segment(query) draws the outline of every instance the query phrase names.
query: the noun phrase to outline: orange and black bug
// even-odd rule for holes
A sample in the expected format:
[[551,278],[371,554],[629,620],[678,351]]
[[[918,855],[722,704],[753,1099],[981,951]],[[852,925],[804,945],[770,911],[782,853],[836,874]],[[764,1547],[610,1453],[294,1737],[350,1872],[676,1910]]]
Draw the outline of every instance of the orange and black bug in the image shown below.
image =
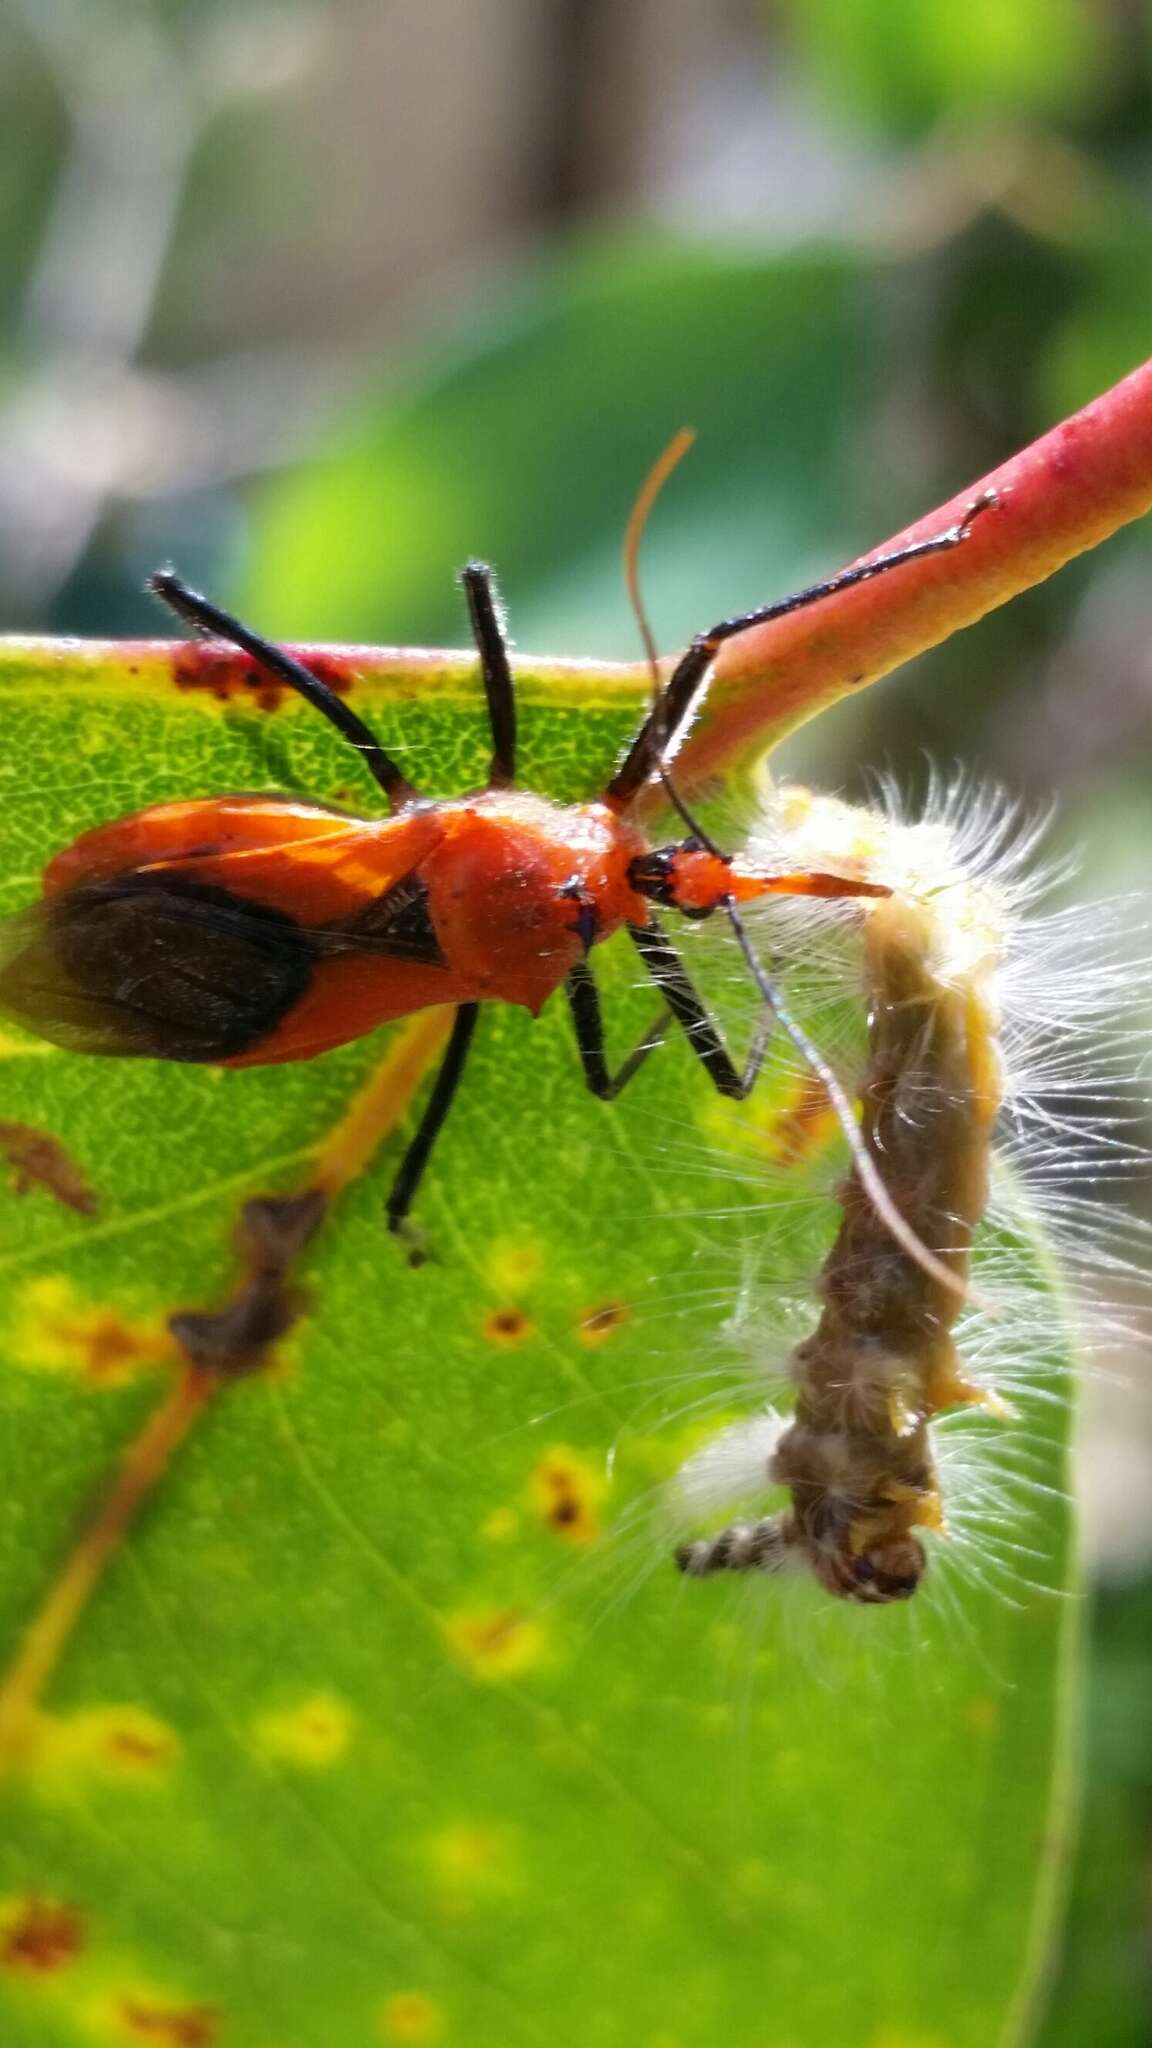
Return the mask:
[[[47,864],[41,901],[13,917],[0,934],[0,1011],[70,1051],[238,1066],[307,1059],[429,1005],[456,1005],[456,1021],[442,1065],[386,1203],[390,1228],[401,1229],[461,1078],[482,1001],[514,1002],[535,1014],[557,988],[566,990],[586,1085],[602,1100],[617,1096],[674,1019],[718,1092],[742,1099],[757,1077],[773,1012],[812,1058],[761,969],[755,971],[768,1011],[743,1068],[737,1067],[653,909],[661,905],[698,919],[723,908],[734,921],[752,963],[735,905],[772,893],[822,896],[883,895],[875,886],[824,873],[747,873],[694,826],[679,842],[653,847],[632,815],[638,796],[663,766],[721,644],[737,633],[963,541],[965,524],[715,626],[691,641],[597,801],[565,806],[516,788],[516,694],[488,567],[472,562],[462,572],[494,744],[487,784],[477,793],[444,801],[422,798],[358,715],[311,669],[163,571],[149,587],[196,631],[229,641],[301,695],[351,743],[386,797],[392,815],[374,820],[283,795],[226,795],[160,804],[87,832]],[[615,1072],[610,1071],[590,950],[624,927],[664,1000],[662,1019]],[[846,1103],[842,1115],[851,1143],[856,1131]]]

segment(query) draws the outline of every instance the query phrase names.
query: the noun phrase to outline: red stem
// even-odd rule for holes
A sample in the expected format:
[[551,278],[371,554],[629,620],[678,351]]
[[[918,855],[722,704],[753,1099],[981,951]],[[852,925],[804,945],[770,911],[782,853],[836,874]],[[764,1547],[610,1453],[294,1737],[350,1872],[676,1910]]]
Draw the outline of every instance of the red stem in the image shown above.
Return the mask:
[[677,783],[688,788],[771,746],[833,702],[869,684],[1031,586],[1152,507],[1152,367],[1152,361],[941,507],[869,553],[887,552],[955,525],[978,494],[991,487],[1000,503],[980,517],[963,547],[867,583],[811,609],[745,632],[723,646],[697,723],[677,760]]

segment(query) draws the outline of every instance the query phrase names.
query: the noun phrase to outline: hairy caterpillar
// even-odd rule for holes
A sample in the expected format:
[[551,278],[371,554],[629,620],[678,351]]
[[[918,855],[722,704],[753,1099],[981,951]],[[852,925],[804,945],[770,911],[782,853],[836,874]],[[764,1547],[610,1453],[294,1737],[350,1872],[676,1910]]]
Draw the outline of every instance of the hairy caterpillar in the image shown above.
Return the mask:
[[[808,860],[816,846],[832,870],[887,883],[894,893],[861,913],[859,976],[869,1009],[867,1060],[857,1083],[865,1142],[896,1205],[919,1238],[961,1279],[968,1276],[974,1238],[988,1208],[994,1131],[1019,1135],[1037,1093],[1058,1099],[1040,1110],[1048,1129],[1071,1141],[1078,1136],[1059,1101],[1074,1085],[1070,1045],[1122,993],[1124,965],[1105,954],[1087,963],[1071,1019],[1053,1010],[1050,961],[1037,976],[1039,930],[1050,948],[1066,947],[1069,931],[1063,916],[1030,922],[1020,915],[1036,884],[1026,874],[1037,833],[1018,833],[1012,811],[965,786],[941,802],[938,789],[923,823],[905,823],[894,810],[865,811],[794,789],[780,794],[770,830],[790,859]],[[957,1320],[962,1304],[894,1244],[852,1173],[839,1190],[840,1226],[819,1278],[819,1320],[790,1353],[796,1407],[788,1423],[766,1415],[722,1433],[690,1459],[672,1488],[680,1509],[696,1516],[723,1503],[758,1469],[760,1488],[786,1487],[789,1505],[769,1516],[733,1522],[680,1546],[676,1560],[688,1577],[806,1565],[825,1589],[853,1602],[906,1600],[918,1589],[928,1561],[923,1535],[944,1529],[936,1418],[975,1405],[1005,1417],[1010,1411],[980,1374],[992,1319],[978,1309]],[[1095,1136],[1120,1164],[1143,1157],[1112,1118]],[[1113,1097],[1121,1071],[1117,1039],[1102,1091]],[[1116,949],[1105,915],[1091,944]],[[1040,1180],[1057,1149],[1047,1143],[1039,1159]],[[1026,1179],[1035,1182],[1035,1162],[1025,1157]],[[1084,1204],[1063,1203],[1078,1220]]]

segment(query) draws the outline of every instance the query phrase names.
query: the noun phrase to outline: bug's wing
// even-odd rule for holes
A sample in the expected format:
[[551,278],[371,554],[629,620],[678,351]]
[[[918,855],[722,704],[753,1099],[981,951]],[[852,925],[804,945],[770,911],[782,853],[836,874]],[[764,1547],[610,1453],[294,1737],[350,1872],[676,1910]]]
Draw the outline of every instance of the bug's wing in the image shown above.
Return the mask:
[[243,1051],[269,1032],[309,987],[317,959],[317,937],[284,914],[183,875],[159,871],[93,883],[45,899],[0,925],[0,1012],[38,1036],[72,1051],[214,1063]]

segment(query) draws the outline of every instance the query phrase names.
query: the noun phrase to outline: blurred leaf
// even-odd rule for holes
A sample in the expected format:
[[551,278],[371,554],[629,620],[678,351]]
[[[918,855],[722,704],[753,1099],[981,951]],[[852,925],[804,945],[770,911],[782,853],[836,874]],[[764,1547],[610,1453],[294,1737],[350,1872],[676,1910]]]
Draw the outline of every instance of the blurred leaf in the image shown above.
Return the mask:
[[[727,1413],[750,1400],[725,1331],[750,1264],[789,1293],[805,1292],[836,1217],[801,1177],[770,1194],[754,1174],[762,1122],[718,1110],[683,1046],[670,1047],[611,1112],[581,1093],[564,1019],[493,1012],[421,1208],[439,1258],[409,1272],[380,1224],[389,1155],[345,1196],[306,1264],[314,1305],[279,1371],[238,1383],[213,1404],[101,1586],[50,1689],[29,1767],[5,1785],[0,1874],[0,1989],[5,2047],[380,2048],[380,2042],[725,2048],[981,2048],[1016,2037],[1021,1997],[1044,1950],[1063,1857],[1066,1690],[1078,1608],[1016,1581],[1008,1598],[961,1557],[911,1609],[842,1611],[806,1593],[678,1582],[643,1502],[715,1413],[717,1378]],[[44,1189],[3,1200],[3,1468],[0,1597],[6,1643],[25,1626],[165,1379],[137,1355],[174,1307],[219,1300],[231,1279],[230,1231],[244,1196],[293,1183],[379,1053],[369,1042],[305,1066],[238,1073],[74,1059],[4,1036],[3,1114],[52,1133],[95,1185],[98,1217],[63,1210]],[[269,716],[169,694],[148,664],[102,673],[62,652],[49,677],[12,652],[1,667],[4,905],[27,901],[44,858],[81,827],[158,796],[303,782],[313,795],[346,794],[355,772],[337,743],[296,708]],[[1059,1585],[1072,1574],[1064,1475],[1068,1411],[1041,1382],[1022,1417],[1029,1477],[1004,1532],[988,1507],[987,1545]],[[599,788],[621,727],[568,679],[529,721],[540,786]],[[357,701],[386,728],[400,720],[427,788],[468,783],[487,749],[473,702],[446,714],[363,687]],[[558,1459],[581,1497],[576,1534],[637,1507],[632,1532],[582,1546],[546,1507]],[[628,961],[614,960],[614,1038],[622,1046],[652,1011]],[[1052,1373],[1065,1364],[1053,1305]]]
[[1144,207],[1124,214],[1117,210],[1082,270],[1080,289],[1038,360],[1035,376],[1041,405],[1063,411],[1079,407],[1147,356],[1150,326],[1149,269],[1152,264],[1152,235]]
[[679,426],[693,425],[699,440],[660,504],[645,557],[645,587],[659,642],[666,646],[835,562],[849,530],[854,414],[862,404],[868,365],[864,303],[856,260],[837,253],[767,259],[608,245],[570,258],[530,280],[495,282],[489,319],[464,323],[459,351],[349,415],[333,452],[265,493],[243,599],[287,636],[454,642],[461,638],[461,606],[452,579],[462,563],[477,554],[495,563],[519,642],[582,656],[635,657],[639,645],[623,591],[619,550],[628,510],[648,468]]
[[1110,1586],[1096,1598],[1093,1616],[1094,1653],[1087,1700],[1088,1748],[1082,1835],[1073,1875],[1064,1939],[1042,2036],[1043,2048],[1078,2048],[1089,2040],[1095,2048],[1144,2048],[1152,2020],[1152,1990],[1148,1968],[1149,1909],[1147,1880],[1152,1802],[1152,1772],[1147,1739],[1152,1697],[1147,1651],[1152,1623],[1152,1587],[1145,1581]]
[[970,120],[1074,115],[1092,102],[1099,88],[1108,52],[1101,15],[1084,0],[966,0],[963,6],[940,5],[938,0],[785,0],[784,11],[796,50],[816,87],[846,110],[898,135],[919,131],[950,115]]

